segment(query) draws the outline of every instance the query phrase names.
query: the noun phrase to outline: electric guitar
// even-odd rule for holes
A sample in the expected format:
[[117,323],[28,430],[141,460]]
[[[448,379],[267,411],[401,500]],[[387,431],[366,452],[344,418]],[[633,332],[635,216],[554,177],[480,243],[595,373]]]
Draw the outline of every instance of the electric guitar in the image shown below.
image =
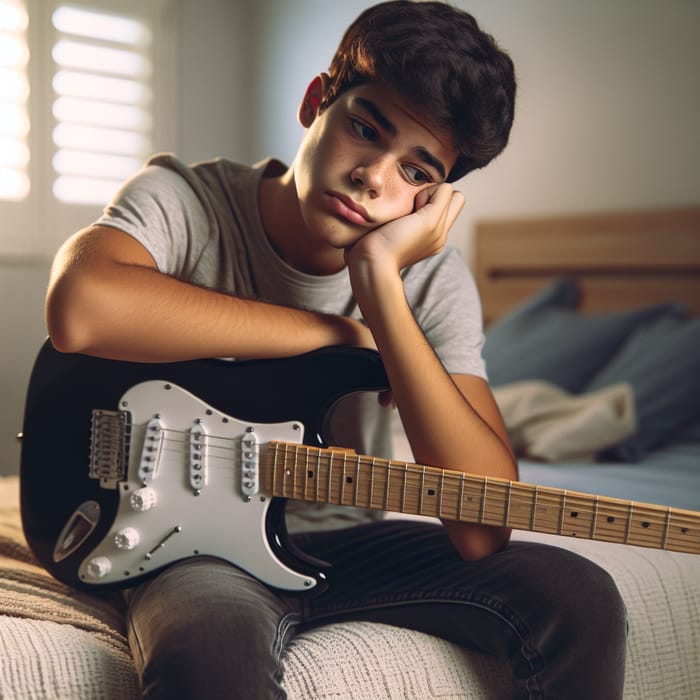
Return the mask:
[[290,591],[323,590],[328,582],[327,565],[302,554],[287,537],[283,518],[286,499],[347,505],[700,554],[700,513],[634,502],[373,457],[324,444],[325,418],[336,401],[353,392],[387,389],[386,376],[377,352],[336,346],[288,359],[234,362],[211,360],[158,364],[120,362],[57,352],[47,340],[38,355],[28,388],[23,433],[20,482],[22,522],[28,543],[41,564],[57,579],[74,586],[91,589],[130,586],[179,559],[207,554],[228,560],[273,587]]

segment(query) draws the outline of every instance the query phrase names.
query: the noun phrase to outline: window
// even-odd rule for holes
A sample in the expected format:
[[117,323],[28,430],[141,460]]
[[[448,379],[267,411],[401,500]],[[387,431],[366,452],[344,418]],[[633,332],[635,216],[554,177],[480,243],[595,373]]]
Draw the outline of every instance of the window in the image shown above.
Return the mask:
[[0,255],[41,256],[52,253],[67,236],[94,221],[123,180],[139,169],[148,155],[156,150],[178,150],[176,115],[177,0],[0,0],[0,222]]
[[151,35],[148,25],[142,20],[62,5],[53,13],[52,22],[57,35],[51,54],[56,67],[52,83],[54,97],[52,113],[56,123],[52,136],[55,149],[52,166],[56,176],[53,183],[53,195],[64,203],[105,204],[123,180],[137,170],[151,150],[151,112],[152,94]]
[[29,132],[29,120],[27,104],[29,93],[29,84],[27,74],[27,67],[29,56],[26,33],[28,22],[26,10],[20,0],[0,0],[0,199],[11,200],[22,200],[28,195],[30,187],[28,172],[29,156],[28,136]]

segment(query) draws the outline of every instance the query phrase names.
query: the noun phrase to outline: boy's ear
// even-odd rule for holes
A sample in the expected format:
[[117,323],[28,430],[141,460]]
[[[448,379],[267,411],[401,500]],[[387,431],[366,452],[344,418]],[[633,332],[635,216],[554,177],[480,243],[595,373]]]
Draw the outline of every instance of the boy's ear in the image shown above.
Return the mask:
[[325,72],[315,77],[308,86],[306,90],[298,112],[298,119],[300,123],[304,128],[308,128],[313,122],[318,114],[322,99],[324,97],[329,77]]

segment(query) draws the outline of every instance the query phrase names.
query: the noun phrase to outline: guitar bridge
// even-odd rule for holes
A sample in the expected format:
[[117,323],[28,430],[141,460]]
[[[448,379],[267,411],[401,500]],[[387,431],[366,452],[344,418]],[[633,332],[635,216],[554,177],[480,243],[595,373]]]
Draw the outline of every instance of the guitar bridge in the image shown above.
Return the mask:
[[92,411],[92,420],[90,450],[90,478],[99,480],[104,488],[116,489],[119,482],[126,480],[128,465],[128,413],[124,411],[113,411],[97,409]]

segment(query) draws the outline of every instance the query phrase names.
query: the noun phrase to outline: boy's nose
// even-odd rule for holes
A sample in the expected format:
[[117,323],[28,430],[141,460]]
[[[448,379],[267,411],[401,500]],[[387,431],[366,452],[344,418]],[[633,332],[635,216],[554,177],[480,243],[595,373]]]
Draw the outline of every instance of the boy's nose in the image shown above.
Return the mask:
[[378,157],[371,161],[357,165],[352,171],[350,177],[354,186],[367,191],[371,198],[375,198],[381,195],[386,183],[386,180],[388,163],[386,158]]

